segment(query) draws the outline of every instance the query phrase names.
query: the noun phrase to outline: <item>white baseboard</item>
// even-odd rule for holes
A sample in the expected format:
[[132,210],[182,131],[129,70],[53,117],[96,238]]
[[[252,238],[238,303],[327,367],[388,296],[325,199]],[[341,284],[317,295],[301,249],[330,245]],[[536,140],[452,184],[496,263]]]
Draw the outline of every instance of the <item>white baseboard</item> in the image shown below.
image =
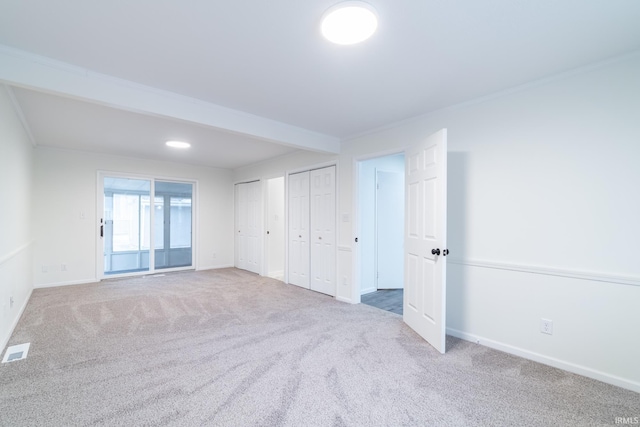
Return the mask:
[[276,271],[268,272],[266,276],[277,280],[284,281],[284,270],[277,270],[279,271]]
[[228,268],[232,268],[235,266],[232,264],[228,264],[230,265],[220,265],[206,266],[198,267],[195,271],[211,270]]
[[51,283],[37,284],[34,285],[34,289],[39,289],[55,287],[64,286],[78,285],[83,284],[97,283],[100,281],[94,277],[89,279],[77,280],[71,281],[67,281]]
[[361,295],[366,295],[364,294],[372,293],[377,291],[377,288],[373,287],[372,288],[368,288],[364,289],[361,290]]
[[3,337],[1,342],[0,351],[3,351],[10,339],[18,323],[22,316],[31,297],[33,290],[34,289],[30,290],[28,295],[20,309],[17,315],[14,319],[10,328],[9,327],[9,332],[6,337]]
[[640,382],[630,380],[572,363],[513,346],[465,332],[450,328],[447,328],[447,334],[464,340],[472,342],[507,353],[567,371],[590,378],[640,393]]
[[338,296],[337,296],[334,298],[338,301],[347,303],[352,304],[353,304],[353,301],[349,298]]

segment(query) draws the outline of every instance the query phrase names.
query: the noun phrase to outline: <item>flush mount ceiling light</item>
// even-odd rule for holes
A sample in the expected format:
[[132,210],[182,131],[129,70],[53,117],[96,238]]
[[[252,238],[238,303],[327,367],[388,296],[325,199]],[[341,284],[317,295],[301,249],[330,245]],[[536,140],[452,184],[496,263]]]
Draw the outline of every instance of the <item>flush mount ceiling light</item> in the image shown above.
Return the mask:
[[173,148],[183,148],[181,149],[189,148],[190,146],[190,144],[186,142],[180,141],[172,140],[166,142],[166,145]]
[[334,43],[344,45],[348,45],[361,42],[372,36],[377,27],[377,15],[375,9],[370,5],[361,1],[346,1],[337,4],[327,10],[323,15],[321,27],[321,32],[325,38]]

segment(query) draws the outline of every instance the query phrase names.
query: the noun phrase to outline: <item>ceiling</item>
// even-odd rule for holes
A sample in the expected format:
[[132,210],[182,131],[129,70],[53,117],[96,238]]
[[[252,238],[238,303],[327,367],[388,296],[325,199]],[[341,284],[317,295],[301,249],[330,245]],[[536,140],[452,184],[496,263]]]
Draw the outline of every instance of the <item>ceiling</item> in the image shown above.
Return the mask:
[[[549,76],[640,50],[640,3],[636,0],[394,0],[369,0],[379,14],[379,29],[370,40],[356,46],[334,46],[320,37],[319,22],[323,12],[337,0],[203,1],[114,0],[106,2],[31,0],[0,0],[0,80],[11,86],[37,144],[178,161],[232,169],[301,149],[335,152],[341,140],[393,123]],[[161,147],[165,139],[186,139],[194,145],[189,152],[179,154]]]

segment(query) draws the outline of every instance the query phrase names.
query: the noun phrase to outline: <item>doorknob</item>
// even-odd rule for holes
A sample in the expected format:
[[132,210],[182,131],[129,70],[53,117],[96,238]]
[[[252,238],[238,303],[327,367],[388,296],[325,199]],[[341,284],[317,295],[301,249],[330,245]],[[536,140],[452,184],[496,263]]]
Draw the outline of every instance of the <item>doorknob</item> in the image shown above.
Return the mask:
[[318,239],[321,240],[322,238],[323,237],[319,236]]
[[300,238],[303,236],[299,235],[299,239]]
[[442,252],[443,256],[447,256],[449,254],[449,250],[448,249],[444,249]]
[[440,255],[440,249],[438,248],[436,249],[432,249],[431,253],[434,255]]

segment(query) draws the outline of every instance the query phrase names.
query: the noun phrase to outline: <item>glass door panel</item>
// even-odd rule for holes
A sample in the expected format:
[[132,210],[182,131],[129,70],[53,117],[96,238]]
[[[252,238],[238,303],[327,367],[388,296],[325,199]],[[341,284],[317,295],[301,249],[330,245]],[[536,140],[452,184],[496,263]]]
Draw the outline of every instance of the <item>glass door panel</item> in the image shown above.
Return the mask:
[[155,246],[155,269],[183,267],[192,266],[192,206],[193,184],[162,181],[156,181],[155,186]]
[[112,177],[104,177],[103,187],[104,191],[103,239],[104,271],[105,275],[145,271],[149,271],[149,245],[148,241],[150,234],[149,226],[150,222],[149,199],[151,187],[151,181],[147,180]]

